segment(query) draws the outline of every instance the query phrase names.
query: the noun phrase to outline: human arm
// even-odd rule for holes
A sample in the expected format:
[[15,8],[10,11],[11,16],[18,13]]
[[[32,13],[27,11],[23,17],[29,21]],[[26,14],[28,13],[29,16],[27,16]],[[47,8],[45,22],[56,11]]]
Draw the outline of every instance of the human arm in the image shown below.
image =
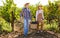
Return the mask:
[[42,10],[42,18],[44,21],[44,15]]
[[37,22],[37,17],[38,13],[36,10],[36,20]]

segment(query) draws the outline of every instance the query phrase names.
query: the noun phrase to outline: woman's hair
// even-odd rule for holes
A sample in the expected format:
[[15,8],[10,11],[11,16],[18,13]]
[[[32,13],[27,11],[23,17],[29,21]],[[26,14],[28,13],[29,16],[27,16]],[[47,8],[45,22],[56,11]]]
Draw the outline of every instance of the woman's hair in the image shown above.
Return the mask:
[[37,8],[38,6],[38,10],[40,6],[42,9],[42,5],[38,5]]
[[29,5],[29,3],[27,3],[23,6]]

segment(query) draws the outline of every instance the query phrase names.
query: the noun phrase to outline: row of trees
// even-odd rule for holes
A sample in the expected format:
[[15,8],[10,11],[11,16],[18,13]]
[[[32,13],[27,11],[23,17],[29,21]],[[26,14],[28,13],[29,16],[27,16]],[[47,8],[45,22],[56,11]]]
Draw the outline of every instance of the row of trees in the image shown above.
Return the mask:
[[[53,3],[52,4],[49,0],[49,5],[47,6],[45,6],[47,10],[45,13],[47,13],[45,15],[46,17],[45,17],[48,21],[48,23],[52,23],[52,20],[56,20],[54,21],[58,22],[58,26],[60,26],[60,1],[56,1]],[[48,16],[46,16],[46,15],[47,15]]]
[[[0,19],[1,19],[1,21],[0,22],[1,23],[2,20],[2,24],[0,24],[0,26],[2,29],[1,29],[2,31],[10,31],[13,30],[13,28],[14,26],[13,26],[14,24],[13,24],[14,23],[14,20],[15,18],[14,17],[16,17],[14,15],[15,14],[15,10],[16,10],[16,4],[14,4],[13,0],[6,0],[6,3],[5,2],[3,2],[3,6],[0,6]],[[12,26],[12,29],[11,29]],[[4,22],[5,21],[5,22]],[[7,24],[6,24],[7,23]],[[2,27],[1,26],[2,26]],[[4,28],[3,27],[4,27]],[[8,29],[8,30],[7,30]],[[9,30],[10,29],[10,30]]]
[[[3,5],[5,6],[0,6],[0,25],[1,29],[0,30],[3,31],[10,31],[8,32],[13,31],[14,25],[14,20],[16,20],[20,19],[20,12],[22,8],[20,8],[16,7],[16,4],[14,4],[13,0],[6,0],[6,3],[3,2]],[[60,0],[56,1],[53,3],[50,2],[52,1],[48,1],[49,5],[47,5],[43,6],[44,13],[45,19],[46,20],[48,21],[45,21],[49,24],[52,24],[53,20],[57,23],[58,23],[58,26],[60,26],[60,2],[59,4],[60,1],[58,1]],[[35,14],[36,14],[37,7],[39,4],[40,3],[36,4],[35,6],[33,5],[30,6],[32,17],[32,19],[35,18]],[[11,28],[12,28],[12,29],[11,30]]]

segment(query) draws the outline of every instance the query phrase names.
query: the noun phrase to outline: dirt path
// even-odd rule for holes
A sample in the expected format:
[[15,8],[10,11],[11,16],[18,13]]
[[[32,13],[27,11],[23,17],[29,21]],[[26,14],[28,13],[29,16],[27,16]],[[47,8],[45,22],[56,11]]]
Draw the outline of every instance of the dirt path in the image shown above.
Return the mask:
[[[23,25],[20,23],[16,23],[15,25],[15,29],[14,27],[15,31],[7,34],[4,34],[0,35],[0,38],[60,38],[60,33],[55,33],[51,31],[45,31],[37,33],[37,31],[35,30],[31,30],[30,28],[29,33],[27,37],[24,37],[23,32]],[[32,23],[32,27],[34,27],[33,24]],[[35,27],[36,28],[36,25]],[[21,30],[21,28],[22,28],[22,29]],[[35,28],[33,28],[33,29],[34,29]]]
[[[16,32],[8,33],[10,34],[0,36],[0,38],[56,38],[60,38],[60,34],[55,35],[47,32],[45,32],[35,33],[38,31],[35,31],[33,32],[27,35],[29,36],[25,37],[23,36],[25,35],[20,35],[20,33]],[[58,36],[59,37],[57,37],[57,36]]]

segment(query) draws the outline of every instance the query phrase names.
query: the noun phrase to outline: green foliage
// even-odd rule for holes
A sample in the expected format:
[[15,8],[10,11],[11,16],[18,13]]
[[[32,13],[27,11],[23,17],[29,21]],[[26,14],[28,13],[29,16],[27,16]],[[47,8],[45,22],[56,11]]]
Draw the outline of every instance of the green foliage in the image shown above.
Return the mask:
[[33,17],[36,15],[37,8],[35,7],[37,6],[32,6],[34,5],[30,6],[31,13]]
[[0,30],[2,31],[6,31],[11,32],[11,27],[9,23],[4,20],[4,19],[0,17],[0,28],[1,26]]
[[16,21],[17,20],[21,19],[20,18],[20,13],[22,10],[22,8],[16,8],[15,11],[16,9],[15,14]]
[[[6,3],[3,2],[3,5],[5,6],[0,6],[0,29],[1,31],[6,30],[7,31],[11,31],[11,29],[12,29],[10,24],[12,19],[12,14],[11,16],[13,10],[14,15],[14,20],[19,20],[20,18],[20,13],[22,9],[23,8],[20,8],[16,7],[16,4],[14,4],[13,0],[6,0]],[[60,19],[60,3],[59,5],[60,1],[56,1],[53,3],[52,4],[49,0],[49,5],[43,6],[44,14],[44,16],[45,20],[43,20],[47,22],[43,22],[48,26],[45,27],[47,27],[51,30],[52,28],[52,30],[56,30],[58,28],[58,24],[59,20],[57,19]],[[30,8],[32,16],[32,18],[35,22],[35,18],[38,4],[36,5],[31,5]],[[52,21],[53,20],[55,21]],[[57,20],[58,20],[58,21],[57,22]],[[52,23],[53,22],[55,23]],[[49,24],[47,24],[47,23],[48,23]]]
[[[16,5],[14,4],[13,0],[6,0],[6,3],[3,2],[3,5],[5,5],[0,7],[1,8],[0,11],[0,18],[1,16],[0,20],[2,20],[0,22],[2,21],[1,25],[0,23],[1,26],[1,32],[2,30],[11,31],[11,29],[12,29],[10,24],[12,16],[11,18],[11,11],[15,12]],[[2,25],[2,23],[3,23],[3,24]]]
[[11,15],[11,11],[15,12],[16,6],[13,1],[14,0],[6,0],[6,3],[3,2],[4,7],[3,5],[2,7],[1,10],[2,8],[1,12],[1,16],[8,22],[10,22],[11,17],[10,19]]

